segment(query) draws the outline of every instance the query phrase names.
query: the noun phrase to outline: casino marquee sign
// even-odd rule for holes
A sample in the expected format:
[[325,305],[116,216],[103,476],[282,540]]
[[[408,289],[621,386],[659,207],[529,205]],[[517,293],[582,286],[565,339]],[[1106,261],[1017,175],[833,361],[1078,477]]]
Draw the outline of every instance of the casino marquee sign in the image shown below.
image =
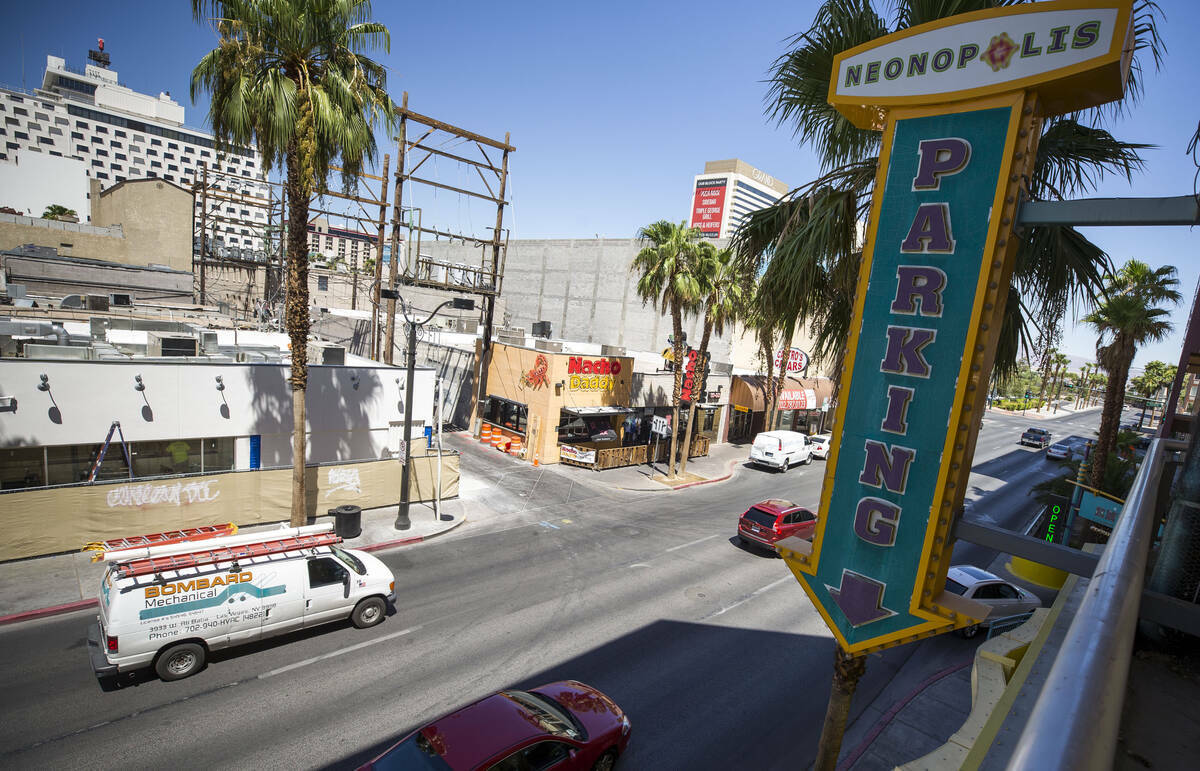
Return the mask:
[[1015,255],[1013,225],[1045,117],[1100,104],[1122,97],[1132,45],[1132,0],[1060,0],[976,12],[909,29],[842,53],[835,60],[829,101],[858,126],[883,130],[882,148],[834,430],[836,437],[827,466],[817,528],[812,542],[788,537],[776,546],[846,652],[857,655],[977,623],[987,609],[944,590],[953,543],[950,534],[954,512],[961,510]]

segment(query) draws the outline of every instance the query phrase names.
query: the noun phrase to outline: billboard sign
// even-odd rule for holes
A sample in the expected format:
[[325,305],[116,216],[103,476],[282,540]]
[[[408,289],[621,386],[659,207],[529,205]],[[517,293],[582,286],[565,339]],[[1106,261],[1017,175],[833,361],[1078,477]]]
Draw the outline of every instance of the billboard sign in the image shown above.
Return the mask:
[[715,179],[700,179],[696,181],[691,221],[691,227],[699,229],[705,238],[719,238],[724,209],[728,179],[723,177]]
[[[870,127],[882,115],[883,137],[848,346],[844,362],[833,434],[841,438],[831,449],[813,541],[783,538],[776,547],[847,653],[859,655],[976,623],[988,610],[944,589],[952,549],[951,524],[962,506],[1018,242],[1013,230],[1024,179],[1030,174],[1043,118],[1056,107],[1028,87],[1068,76],[1078,86],[1097,74],[1086,67],[1011,80],[993,78],[991,67],[970,67],[949,86],[922,92],[914,77],[896,82],[897,45],[917,53],[928,50],[931,68],[952,39],[968,45],[978,34],[980,20],[996,21],[988,30],[1017,30],[1030,49],[1056,31],[1028,36],[1029,8],[1051,12],[1089,7],[1116,8],[1125,28],[1110,19],[1090,44],[1107,51],[1126,39],[1131,0],[1061,0],[971,13],[912,28],[850,50],[835,57],[833,76],[845,79],[848,65],[862,65],[863,81],[879,71],[892,89],[849,89],[852,99],[839,92],[841,80],[831,84],[830,101],[859,126]],[[1088,93],[1109,94],[1115,86],[1105,81]],[[986,42],[967,65],[989,50]]]

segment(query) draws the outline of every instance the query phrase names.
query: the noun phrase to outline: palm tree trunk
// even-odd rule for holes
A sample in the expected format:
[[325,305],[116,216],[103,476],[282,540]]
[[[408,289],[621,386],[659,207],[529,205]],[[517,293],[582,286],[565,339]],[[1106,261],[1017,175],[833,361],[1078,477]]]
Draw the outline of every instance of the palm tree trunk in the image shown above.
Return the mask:
[[816,758],[813,765],[814,771],[832,771],[836,768],[852,698],[861,677],[865,670],[866,657],[850,657],[838,645],[835,650],[834,672],[830,696]]
[[1122,338],[1113,342],[1121,347],[1116,354],[1115,366],[1109,372],[1095,452],[1092,459],[1090,486],[1100,489],[1108,457],[1116,447],[1116,441],[1125,391],[1126,379],[1136,349],[1131,345],[1127,347]]
[[673,303],[671,308],[673,331],[673,340],[675,360],[673,394],[672,401],[673,407],[672,428],[668,464],[668,479],[676,479],[676,469],[675,465],[678,442],[678,434],[681,392],[682,388],[684,362],[686,349],[682,337],[682,309],[678,303]]
[[697,371],[693,376],[692,398],[689,406],[688,421],[684,441],[684,450],[681,457],[680,476],[685,474],[689,457],[699,391],[700,380],[703,376],[703,369],[711,332],[711,323],[706,319],[703,330],[701,342],[696,362]]
[[293,412],[293,484],[290,517],[290,525],[298,527],[306,524],[308,513],[305,484],[306,436],[307,337],[309,332],[307,238],[308,196],[301,191],[301,167],[295,140],[289,144],[286,156],[288,205],[288,235],[287,296],[285,312],[285,323],[291,346],[291,365],[289,381],[292,390]]

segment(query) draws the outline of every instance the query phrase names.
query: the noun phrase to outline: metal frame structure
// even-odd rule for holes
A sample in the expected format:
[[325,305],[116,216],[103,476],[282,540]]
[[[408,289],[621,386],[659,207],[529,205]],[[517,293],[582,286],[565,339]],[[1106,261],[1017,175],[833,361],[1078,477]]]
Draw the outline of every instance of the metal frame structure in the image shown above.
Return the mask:
[[[415,112],[408,108],[408,93],[404,92],[396,113],[399,118],[398,151],[391,239],[392,248],[391,283],[482,296],[484,307],[482,353],[475,400],[476,406],[486,389],[487,363],[490,357],[495,300],[502,290],[504,265],[508,243],[508,232],[503,225],[504,209],[510,202],[506,199],[509,155],[517,149],[510,144],[510,133],[506,132],[502,142]],[[418,220],[403,221],[404,184],[427,186],[491,202],[496,205],[495,225],[486,237],[429,227]],[[481,249],[479,267],[463,267],[435,260],[420,254],[420,241],[422,234],[457,239]],[[474,169],[482,184],[482,190],[453,186],[417,175],[423,165],[436,155]],[[451,153],[437,146],[443,139],[464,141],[475,145],[481,160]],[[388,299],[388,337],[385,361],[391,363],[394,335],[395,299]],[[408,248],[412,252],[402,268],[398,268],[398,245],[401,226],[409,230]],[[423,131],[414,140],[409,137],[409,124]]]

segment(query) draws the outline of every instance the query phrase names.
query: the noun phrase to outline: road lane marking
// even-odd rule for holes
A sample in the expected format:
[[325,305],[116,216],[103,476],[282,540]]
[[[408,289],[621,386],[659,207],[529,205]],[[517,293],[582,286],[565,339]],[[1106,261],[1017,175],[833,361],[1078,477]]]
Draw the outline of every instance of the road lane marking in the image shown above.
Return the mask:
[[683,544],[672,547],[664,550],[665,554],[671,552],[691,546],[707,541],[720,536],[722,534],[715,534]]
[[319,662],[333,658],[415,632],[421,629],[421,626],[416,626],[356,644],[268,671],[258,675],[257,679],[262,680]]
[[795,580],[793,576],[789,575],[760,588],[729,606],[723,607],[719,610],[709,614],[700,619],[702,621],[721,615],[740,606],[771,589],[789,581]]
[[546,528],[560,529],[560,527],[544,520],[537,523]]

